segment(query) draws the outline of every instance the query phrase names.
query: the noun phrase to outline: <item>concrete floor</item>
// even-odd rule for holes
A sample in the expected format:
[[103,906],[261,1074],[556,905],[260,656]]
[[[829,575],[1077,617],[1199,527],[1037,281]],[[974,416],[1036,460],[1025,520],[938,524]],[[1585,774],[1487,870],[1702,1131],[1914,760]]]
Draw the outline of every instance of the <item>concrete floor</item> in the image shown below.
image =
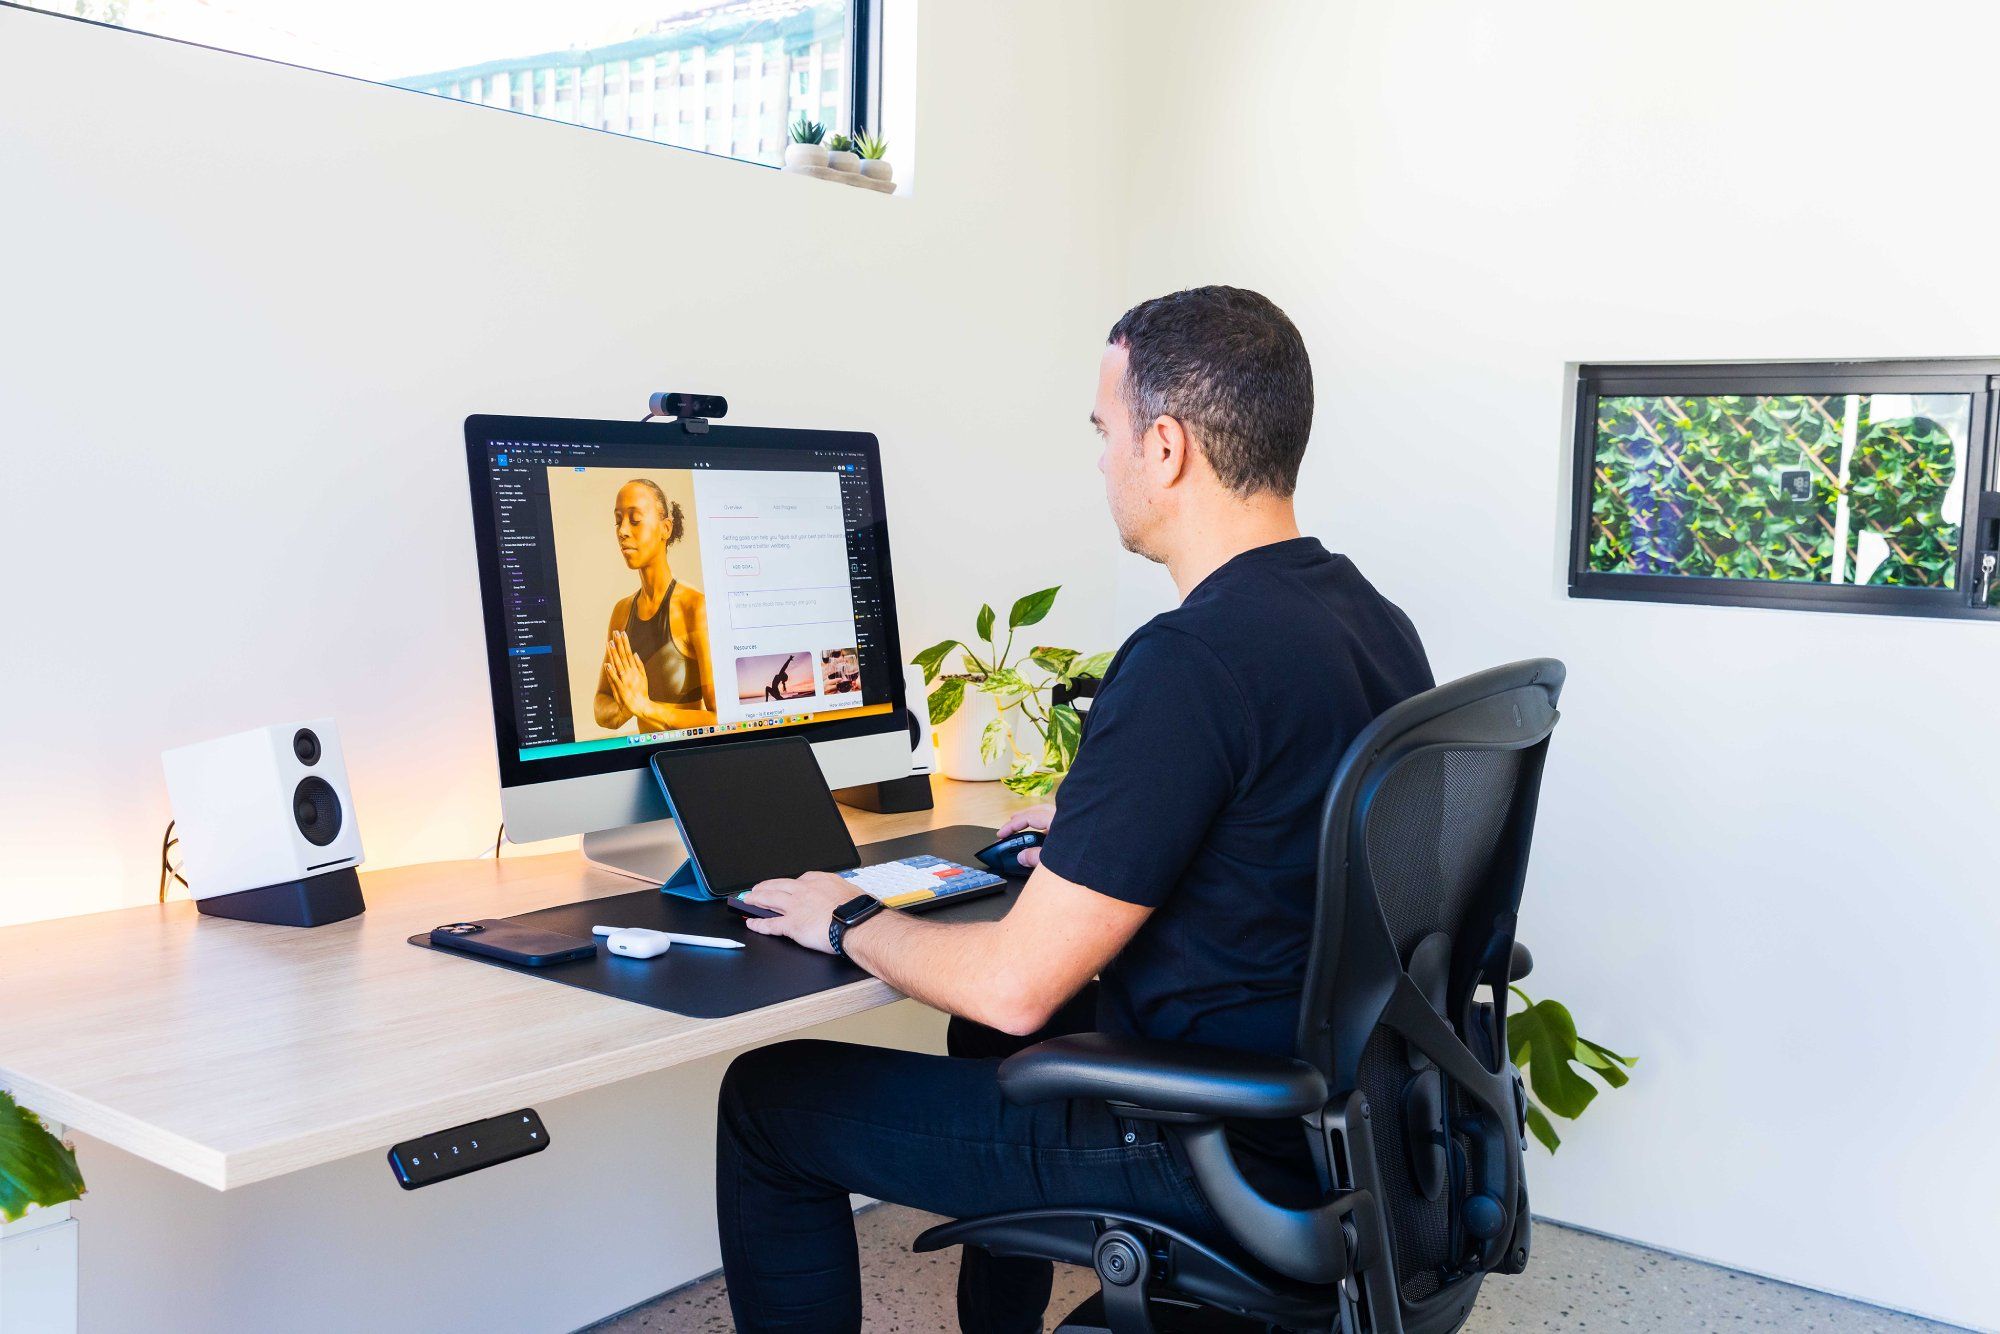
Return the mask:
[[[1537,1222],[1530,1268],[1524,1275],[1489,1278],[1465,1334],[1498,1334],[1502,1331],[1670,1330],[1882,1331],[1948,1331],[1955,1328],[1546,1223]],[[955,1327],[953,1312],[956,1252],[911,1256],[907,1243],[936,1219],[905,1208],[881,1205],[857,1216],[869,1334],[933,1334]],[[728,1334],[732,1329],[723,1282],[717,1275],[591,1328],[592,1334]],[[1058,1266],[1048,1327],[1095,1290],[1090,1271]]]

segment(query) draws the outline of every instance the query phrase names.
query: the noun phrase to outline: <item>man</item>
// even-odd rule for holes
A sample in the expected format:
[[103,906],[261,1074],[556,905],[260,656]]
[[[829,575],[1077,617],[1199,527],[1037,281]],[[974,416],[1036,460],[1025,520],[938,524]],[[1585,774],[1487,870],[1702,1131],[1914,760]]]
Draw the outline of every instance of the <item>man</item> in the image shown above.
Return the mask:
[[[1029,1041],[1078,1028],[1292,1054],[1312,918],[1320,809],[1335,766],[1353,736],[1383,709],[1433,684],[1415,629],[1348,561],[1299,533],[1291,500],[1312,417],[1311,367],[1299,332],[1273,303],[1251,291],[1210,286],[1142,303],[1117,322],[1101,362],[1093,420],[1111,513],[1126,548],[1167,566],[1183,601],[1133,634],[1108,668],[1075,763],[1050,811],[1040,862],[1004,920],[958,925],[881,912],[841,934],[841,951],[901,990],[955,1016],[947,1057],[800,1040],[740,1056],[723,1084],[719,1125],[718,1208],[728,1291],[739,1330],[858,1331],[861,1303],[849,1191],[953,1216],[1076,1203],[1130,1209],[1202,1236],[1221,1232],[1173,1142],[1152,1123],[1120,1120],[1101,1100],[1013,1107],[998,1093],[997,1058]],[[967,1252],[959,1276],[959,1321],[968,1331],[1038,1330],[1051,1285],[1048,1265]],[[854,895],[849,882],[821,873],[757,886],[750,901],[782,913],[749,926],[828,951],[831,912]],[[1280,1196],[1313,1189],[1299,1127],[1244,1124],[1231,1137],[1250,1178]]]

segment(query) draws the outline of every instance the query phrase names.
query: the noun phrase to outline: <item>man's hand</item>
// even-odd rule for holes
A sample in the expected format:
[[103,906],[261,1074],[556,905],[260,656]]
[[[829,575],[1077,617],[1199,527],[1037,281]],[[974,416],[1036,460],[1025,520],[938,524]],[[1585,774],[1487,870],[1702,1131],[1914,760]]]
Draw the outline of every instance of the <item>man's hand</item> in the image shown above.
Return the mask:
[[[1046,832],[1053,820],[1056,807],[1050,802],[1029,807],[1014,814],[997,830],[997,836],[1000,840],[1028,829]],[[1041,848],[1028,848],[1017,855],[1021,865],[1026,868],[1031,868],[1039,864],[1041,857]]]
[[745,924],[751,932],[784,937],[821,953],[832,953],[829,930],[833,910],[864,892],[852,882],[827,872],[814,871],[795,879],[782,878],[763,881],[743,896],[745,903],[777,911],[783,915],[767,918],[745,917]]
[[644,666],[630,646],[628,637],[624,631],[616,631],[607,644],[604,669],[612,692],[626,711],[636,717],[652,705]]

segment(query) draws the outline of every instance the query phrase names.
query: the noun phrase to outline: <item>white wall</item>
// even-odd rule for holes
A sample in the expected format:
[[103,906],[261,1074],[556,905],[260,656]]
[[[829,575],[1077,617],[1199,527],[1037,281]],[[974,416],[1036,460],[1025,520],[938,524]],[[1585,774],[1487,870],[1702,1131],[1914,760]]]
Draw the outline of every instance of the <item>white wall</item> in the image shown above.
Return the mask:
[[[746,423],[870,429],[882,437],[906,644],[967,631],[976,606],[1060,581],[1070,586],[1047,626],[1052,642],[1100,642],[1113,543],[1096,488],[1087,412],[1099,344],[1118,310],[1116,145],[1094,129],[1116,120],[1113,7],[931,5],[889,0],[896,48],[915,51],[915,84],[894,85],[893,156],[908,172],[917,125],[926,149],[914,194],[889,198],[652,145],[0,7],[0,554],[8,591],[0,688],[0,923],[149,903],[167,808],[156,755],[165,746],[275,719],[326,712],[340,719],[370,860],[375,866],[470,855],[490,840],[498,808],[460,429],[470,411],[635,417],[658,387],[721,391]],[[558,1329],[584,1324],[715,1266],[708,1153],[717,1061],[546,1106],[553,1151],[446,1188],[405,1197],[375,1154],[220,1196],[98,1144],[83,1144],[83,1329]],[[937,1018],[906,1004],[841,1027],[861,1040],[935,1046]],[[443,1298],[485,1284],[467,1306]]]
[[[2000,1091],[2000,998],[1990,977],[2000,938],[1989,840],[2000,723],[1992,704],[2000,631],[1986,624],[1571,601],[1561,591],[1566,361],[1988,354],[2000,353],[2000,271],[1988,260],[1999,187],[1990,173],[1992,100],[1962,56],[2000,42],[2000,12],[1950,3],[1427,3],[1169,5],[1136,41],[1156,136],[1135,166],[1135,198],[1147,202],[1127,295],[1217,280],[1262,288],[1300,322],[1315,359],[1320,408],[1301,498],[1304,520],[1413,613],[1443,677],[1535,653],[1563,657],[1571,671],[1545,792],[1523,929],[1539,960],[1534,990],[1570,1001],[1588,1033],[1642,1057],[1633,1086],[1604,1098],[1530,1169],[1536,1208],[1553,1216],[1808,1284],[1984,1326],[2000,1326],[1989,1273],[2000,1171],[1984,1144]],[[1121,620],[1158,606],[1159,583],[1131,569]]]
[[[0,422],[9,463],[0,494],[0,567],[10,571],[9,651],[0,656],[0,924],[150,901],[168,809],[156,757],[163,747],[287,717],[331,712],[340,722],[371,863],[467,856],[490,841],[499,811],[460,426],[470,411],[637,418],[652,388],[725,392],[736,421],[871,430],[881,435],[906,644],[967,632],[978,605],[1067,580],[1050,642],[1087,638],[1109,603],[1109,553],[1087,416],[1097,346],[1117,313],[1115,143],[1088,129],[1112,120],[1110,7],[1085,14],[1047,1],[1022,8],[935,4],[918,27],[917,123],[929,148],[915,194],[892,198],[496,111],[10,9],[0,10],[0,246],[7,272],[0,345]],[[1018,108],[991,92],[1033,79],[1045,90]],[[1002,168],[1001,125],[1016,146]]]

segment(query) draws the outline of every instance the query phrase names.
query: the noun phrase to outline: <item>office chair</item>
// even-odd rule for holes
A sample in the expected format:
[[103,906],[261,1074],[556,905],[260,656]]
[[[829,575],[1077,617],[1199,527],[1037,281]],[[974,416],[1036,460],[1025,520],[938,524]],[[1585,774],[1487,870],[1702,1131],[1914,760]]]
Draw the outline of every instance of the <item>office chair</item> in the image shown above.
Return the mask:
[[[1356,738],[1337,767],[1323,811],[1315,927],[1305,979],[1295,1059],[1180,1043],[1085,1034],[1044,1041],[1002,1062],[999,1082],[1010,1101],[1105,1098],[1122,1118],[1158,1121],[1179,1141],[1227,1242],[1198,1239],[1149,1219],[1077,1207],[1026,1210],[940,1224],[917,1238],[916,1251],[964,1245],[1094,1268],[1101,1290],[1059,1327],[1074,1334],[1278,1329],[1352,1334],[1446,1334],[1464,1325],[1486,1273],[1521,1273],[1528,1259],[1530,1218],[1523,1174],[1526,1095],[1505,1043],[1505,983],[1526,974],[1532,960],[1513,939],[1542,772],[1566,669],[1550,658],[1487,670],[1418,695],[1386,711]],[[1223,1119],[1297,1119],[1318,1170],[1323,1197],[1313,1208],[1286,1208],[1263,1197],[1240,1173],[1226,1141]]]

